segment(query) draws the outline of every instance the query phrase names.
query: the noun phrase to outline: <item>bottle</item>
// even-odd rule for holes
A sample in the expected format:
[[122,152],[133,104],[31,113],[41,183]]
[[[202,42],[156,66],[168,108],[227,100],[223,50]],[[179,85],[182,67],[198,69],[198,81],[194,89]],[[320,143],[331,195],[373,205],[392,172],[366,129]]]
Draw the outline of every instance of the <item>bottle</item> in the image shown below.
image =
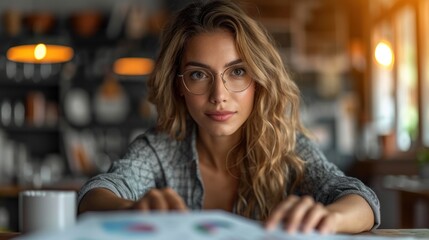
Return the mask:
[[12,108],[11,103],[8,99],[4,99],[6,100],[3,100],[0,106],[0,110],[1,124],[4,126],[8,126],[11,124],[12,118]]

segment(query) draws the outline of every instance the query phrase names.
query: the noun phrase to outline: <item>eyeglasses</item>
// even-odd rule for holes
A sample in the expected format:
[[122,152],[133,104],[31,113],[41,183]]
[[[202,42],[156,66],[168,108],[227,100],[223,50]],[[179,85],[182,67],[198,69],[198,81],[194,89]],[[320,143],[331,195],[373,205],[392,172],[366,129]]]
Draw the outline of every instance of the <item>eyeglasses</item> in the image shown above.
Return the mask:
[[[197,95],[201,95],[207,93],[211,88],[215,79],[214,74],[207,69],[203,68],[192,68],[194,69],[189,69],[178,75],[181,79],[186,89],[191,93]],[[245,90],[251,85],[252,79],[245,66],[241,65],[236,65],[228,68],[223,71],[220,75],[225,88],[231,92],[241,92]]]

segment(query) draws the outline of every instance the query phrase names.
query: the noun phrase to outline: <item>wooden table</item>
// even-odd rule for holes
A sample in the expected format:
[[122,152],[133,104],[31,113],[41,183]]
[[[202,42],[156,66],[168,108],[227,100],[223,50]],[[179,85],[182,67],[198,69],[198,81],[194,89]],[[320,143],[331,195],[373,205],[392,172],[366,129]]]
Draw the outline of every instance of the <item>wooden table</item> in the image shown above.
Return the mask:
[[425,220],[424,227],[429,227],[429,179],[412,178],[401,176],[403,177],[390,177],[390,184],[384,187],[395,192],[398,194],[399,204],[399,210],[400,218],[399,227],[403,229],[409,229],[417,227],[416,225],[417,213],[418,213],[416,207],[419,203],[423,203],[426,207],[426,211],[425,216],[427,216]]
[[429,239],[429,229],[379,229],[369,232],[365,232],[358,235],[372,235],[388,237],[409,237],[418,238]]
[[[429,216],[429,189],[396,189],[399,195],[400,205],[400,228],[411,228],[415,227],[416,211],[415,207],[419,201],[426,203],[426,216]],[[427,225],[429,228],[429,221]]]
[[0,240],[7,240],[12,239],[19,236],[20,234],[21,233],[13,232],[0,232]]

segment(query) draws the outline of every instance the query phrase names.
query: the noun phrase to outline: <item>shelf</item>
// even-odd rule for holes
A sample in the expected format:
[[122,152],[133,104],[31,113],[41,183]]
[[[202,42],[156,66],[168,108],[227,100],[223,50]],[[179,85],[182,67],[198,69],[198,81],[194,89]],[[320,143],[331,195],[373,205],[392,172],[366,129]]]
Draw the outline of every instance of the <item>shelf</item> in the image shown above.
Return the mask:
[[[46,70],[46,65],[12,64],[4,57],[0,63],[0,107],[4,106],[3,113],[0,113],[0,131],[5,133],[1,136],[14,146],[25,146],[31,161],[43,161],[48,155],[55,154],[64,163],[66,174],[77,175],[86,173],[81,172],[73,173],[71,164],[73,160],[67,152],[70,148],[76,156],[76,151],[85,151],[88,156],[94,152],[95,156],[103,154],[110,158],[115,158],[125,151],[130,137],[135,135],[144,130],[155,125],[155,119],[151,116],[144,119],[144,116],[154,113],[152,108],[148,110],[146,104],[147,91],[146,84],[148,76],[129,77],[115,76],[119,86],[114,88],[109,85],[103,85],[113,73],[106,71],[119,53],[127,53],[128,48],[144,46],[150,46],[149,52],[156,51],[155,44],[158,39],[146,39],[135,41],[126,41],[122,39],[109,39],[97,35],[90,38],[82,38],[72,35],[69,40],[75,51],[75,58],[68,64],[58,64],[52,65],[50,70]],[[100,106],[110,108],[109,103],[96,105],[96,100],[102,94],[109,97],[120,92],[126,96],[129,109],[121,122],[106,121],[108,111],[100,111]],[[23,188],[11,186],[5,187],[0,187],[0,196],[16,196]],[[91,140],[96,139],[90,149],[80,148],[83,140]],[[84,114],[89,120],[81,121],[75,119]],[[73,95],[74,90],[84,91],[84,98],[80,93]],[[21,111],[22,106],[25,111]]]
[[53,80],[36,82],[26,81],[14,82],[16,81],[0,79],[0,87],[4,87],[21,88],[39,88],[50,87],[54,88],[55,87],[59,87],[59,80]]
[[66,180],[68,179],[57,182],[49,184],[39,187],[29,186],[9,185],[1,185],[0,188],[0,197],[3,198],[14,198],[18,197],[20,192],[26,190],[54,190],[75,191],[79,191],[82,186],[86,180],[87,179],[72,179]]
[[59,132],[59,127],[57,126],[44,126],[40,127],[24,126],[0,126],[0,129],[2,129],[9,132],[20,133],[55,133]]

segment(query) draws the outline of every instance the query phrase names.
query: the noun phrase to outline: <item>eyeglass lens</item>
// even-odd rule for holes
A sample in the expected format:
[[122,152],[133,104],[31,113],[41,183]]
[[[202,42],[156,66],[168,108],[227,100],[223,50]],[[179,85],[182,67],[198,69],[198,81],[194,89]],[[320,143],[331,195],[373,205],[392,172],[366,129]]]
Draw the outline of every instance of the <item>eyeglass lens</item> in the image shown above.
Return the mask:
[[[203,94],[209,91],[214,81],[214,77],[212,72],[206,69],[198,68],[200,69],[190,69],[185,71],[181,76],[183,80],[184,84],[188,91],[194,94]],[[226,89],[232,92],[239,92],[243,91],[248,88],[251,82],[251,78],[249,74],[244,66],[233,66],[226,69],[221,75],[224,85]]]

